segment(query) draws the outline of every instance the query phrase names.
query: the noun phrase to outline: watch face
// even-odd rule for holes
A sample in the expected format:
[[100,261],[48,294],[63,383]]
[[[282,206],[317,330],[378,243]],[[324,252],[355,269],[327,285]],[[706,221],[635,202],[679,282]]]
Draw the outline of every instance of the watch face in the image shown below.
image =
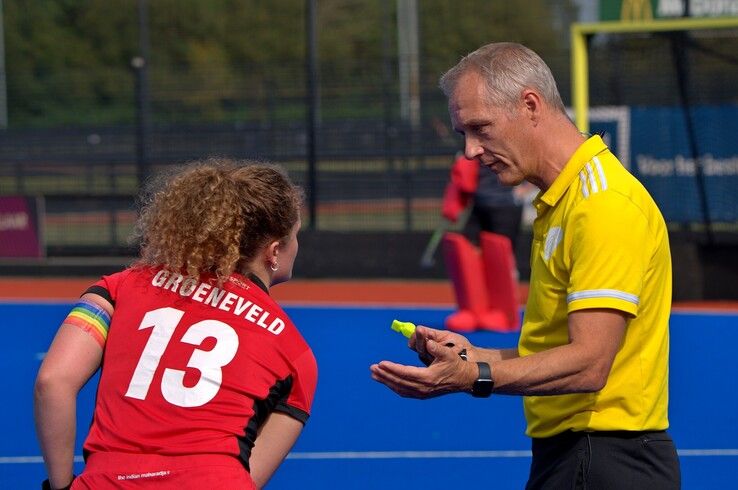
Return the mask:
[[473,396],[480,397],[487,397],[491,394],[494,384],[491,379],[480,379],[475,381],[472,388],[472,392]]

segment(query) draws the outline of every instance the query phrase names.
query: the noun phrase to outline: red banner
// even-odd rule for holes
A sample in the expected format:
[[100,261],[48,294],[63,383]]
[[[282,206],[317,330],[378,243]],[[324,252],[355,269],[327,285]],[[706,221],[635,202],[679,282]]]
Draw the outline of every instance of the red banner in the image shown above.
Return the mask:
[[41,200],[36,198],[17,196],[1,196],[0,201],[0,258],[36,258],[44,256],[44,249],[41,231],[40,220]]

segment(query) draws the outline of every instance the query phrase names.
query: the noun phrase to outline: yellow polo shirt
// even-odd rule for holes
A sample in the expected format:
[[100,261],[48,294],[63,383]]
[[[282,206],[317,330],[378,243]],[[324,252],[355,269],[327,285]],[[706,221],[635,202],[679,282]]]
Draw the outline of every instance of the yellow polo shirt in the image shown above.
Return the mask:
[[568,343],[568,314],[574,311],[595,308],[608,308],[625,312],[629,317],[623,343],[616,355],[606,386],[596,393],[524,397],[524,408],[528,426],[526,433],[532,437],[548,437],[569,429],[576,431],[607,430],[659,430],[667,428],[669,335],[668,324],[671,305],[671,262],[667,231],[662,215],[646,189],[620,163],[598,136],[593,136],[579,147],[549,189],[536,198],[537,217],[533,225],[530,289],[519,344],[519,355],[525,356]]

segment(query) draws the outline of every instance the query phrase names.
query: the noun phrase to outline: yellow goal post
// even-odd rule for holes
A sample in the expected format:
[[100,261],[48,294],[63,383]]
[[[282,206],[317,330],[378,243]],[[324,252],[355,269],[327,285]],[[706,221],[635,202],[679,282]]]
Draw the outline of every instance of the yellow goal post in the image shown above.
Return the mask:
[[714,18],[694,18],[662,19],[639,21],[611,21],[587,23],[573,23],[570,30],[571,42],[571,67],[572,101],[576,125],[583,132],[589,132],[589,76],[588,41],[590,37],[599,34],[615,34],[669,32],[728,29],[738,28],[738,17],[718,17]]

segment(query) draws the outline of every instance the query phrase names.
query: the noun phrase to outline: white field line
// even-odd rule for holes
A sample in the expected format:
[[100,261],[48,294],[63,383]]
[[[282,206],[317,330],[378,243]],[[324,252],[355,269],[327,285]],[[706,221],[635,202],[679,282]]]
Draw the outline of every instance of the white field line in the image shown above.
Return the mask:
[[[472,458],[493,459],[516,458],[528,458],[532,456],[529,450],[497,450],[483,451],[462,450],[458,451],[336,451],[314,452],[296,452],[288,454],[287,459],[296,460],[363,460],[386,459],[449,459]],[[682,457],[697,457],[738,456],[738,449],[679,449],[677,454]],[[39,464],[44,462],[41,456],[14,456],[9,457],[0,457],[0,464]],[[83,456],[79,455],[74,458],[74,462],[83,462]]]

